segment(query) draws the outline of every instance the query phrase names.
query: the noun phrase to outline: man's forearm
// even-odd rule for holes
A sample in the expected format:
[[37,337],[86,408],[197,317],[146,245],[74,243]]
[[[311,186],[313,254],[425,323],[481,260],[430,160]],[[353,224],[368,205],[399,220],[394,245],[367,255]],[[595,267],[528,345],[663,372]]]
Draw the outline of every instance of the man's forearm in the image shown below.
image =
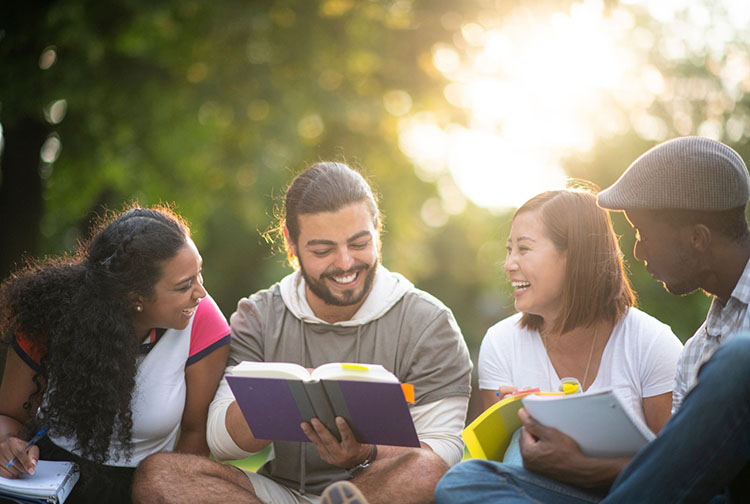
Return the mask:
[[228,432],[233,441],[242,449],[249,452],[256,452],[260,451],[270,444],[271,440],[256,439],[253,435],[237,403],[233,402],[229,406],[226,413],[225,424]]

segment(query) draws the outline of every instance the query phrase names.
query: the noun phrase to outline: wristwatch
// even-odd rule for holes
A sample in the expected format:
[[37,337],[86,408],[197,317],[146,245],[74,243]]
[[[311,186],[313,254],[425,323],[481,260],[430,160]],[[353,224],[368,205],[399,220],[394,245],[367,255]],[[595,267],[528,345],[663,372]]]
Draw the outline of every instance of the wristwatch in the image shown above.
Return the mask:
[[377,455],[377,445],[371,444],[370,452],[365,460],[357,465],[347,469],[347,471],[351,478],[362,470],[366,468],[376,459]]

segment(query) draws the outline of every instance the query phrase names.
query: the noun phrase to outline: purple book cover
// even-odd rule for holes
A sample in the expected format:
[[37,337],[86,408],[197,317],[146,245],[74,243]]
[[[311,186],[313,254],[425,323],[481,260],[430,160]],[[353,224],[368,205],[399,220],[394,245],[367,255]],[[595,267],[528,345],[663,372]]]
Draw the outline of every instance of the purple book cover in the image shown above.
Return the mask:
[[370,443],[388,445],[419,447],[420,445],[403,391],[400,383],[387,383],[341,380],[328,383],[339,386],[350,416],[346,416],[346,411],[339,408],[335,400],[335,394],[331,394],[337,415],[351,418],[350,424],[355,432],[360,443]]
[[286,379],[227,376],[227,380],[242,412],[256,438],[289,441],[297,441],[310,442],[299,426],[304,421]]
[[[342,380],[324,382],[329,393],[327,408],[332,407],[337,415],[347,418],[360,442],[390,445],[419,447],[419,441],[400,384]],[[309,415],[310,403],[298,405],[289,383],[294,380],[233,376],[229,375],[227,380],[250,427],[256,437],[262,439],[310,442],[298,425]]]

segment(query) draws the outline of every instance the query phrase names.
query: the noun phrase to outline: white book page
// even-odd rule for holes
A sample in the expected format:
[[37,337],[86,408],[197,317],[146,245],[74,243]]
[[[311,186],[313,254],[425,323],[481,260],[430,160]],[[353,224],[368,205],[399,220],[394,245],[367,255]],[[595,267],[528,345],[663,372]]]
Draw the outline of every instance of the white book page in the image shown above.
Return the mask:
[[296,379],[303,381],[309,381],[313,380],[309,372],[303,367],[297,364],[284,362],[261,362],[243,361],[232,369],[231,374],[234,376],[243,376],[265,378],[273,378]]
[[320,380],[326,379],[335,380],[337,379],[344,380],[399,383],[399,379],[381,365],[373,364],[351,363],[329,363],[317,367],[312,373],[313,378]]

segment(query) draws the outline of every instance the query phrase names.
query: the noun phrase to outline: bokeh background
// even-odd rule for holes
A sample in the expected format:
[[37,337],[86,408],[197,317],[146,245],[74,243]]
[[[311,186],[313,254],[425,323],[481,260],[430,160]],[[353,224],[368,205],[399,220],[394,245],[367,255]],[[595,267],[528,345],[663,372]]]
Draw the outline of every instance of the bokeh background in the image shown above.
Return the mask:
[[[276,247],[261,236],[271,225],[280,197],[294,174],[319,159],[344,161],[362,169],[379,194],[386,219],[382,261],[452,307],[474,358],[487,327],[514,312],[509,285],[503,273],[504,248],[513,208],[541,190],[563,187],[567,177],[581,178],[606,188],[643,150],[674,136],[699,134],[724,141],[750,160],[750,3],[742,0],[590,0],[578,1],[510,0],[224,0],[215,2],[190,0],[31,0],[2,2],[0,16],[0,278],[4,278],[26,257],[70,252],[88,231],[92,217],[135,201],[143,205],[170,202],[189,220],[203,257],[206,286],[228,317],[239,298],[273,283],[289,271]],[[671,325],[680,339],[687,339],[703,320],[710,300],[700,292],[680,299],[667,294],[632,257],[633,234],[620,214],[613,216],[641,307]]]

